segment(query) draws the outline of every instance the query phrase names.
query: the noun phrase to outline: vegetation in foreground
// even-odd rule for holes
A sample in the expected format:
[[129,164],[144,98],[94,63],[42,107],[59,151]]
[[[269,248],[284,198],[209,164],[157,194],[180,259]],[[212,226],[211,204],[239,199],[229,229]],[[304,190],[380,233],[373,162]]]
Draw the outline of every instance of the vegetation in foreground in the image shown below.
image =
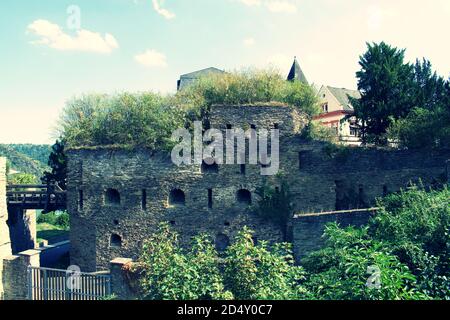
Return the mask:
[[[419,188],[390,195],[379,202],[383,208],[365,228],[341,228],[336,224],[328,225],[325,232],[327,243],[324,248],[309,255],[300,266],[295,266],[290,244],[277,244],[270,247],[267,242],[253,243],[251,230],[244,228],[224,253],[218,253],[210,239],[205,234],[195,237],[191,250],[182,249],[178,243],[177,234],[171,231],[167,225],[162,225],[159,233],[145,243],[139,262],[134,266],[133,271],[138,277],[142,296],[147,299],[183,300],[188,299],[275,299],[399,300],[450,299],[449,257],[450,235],[450,192],[446,186],[443,190],[427,192]],[[370,278],[374,271],[379,275],[379,288]]]

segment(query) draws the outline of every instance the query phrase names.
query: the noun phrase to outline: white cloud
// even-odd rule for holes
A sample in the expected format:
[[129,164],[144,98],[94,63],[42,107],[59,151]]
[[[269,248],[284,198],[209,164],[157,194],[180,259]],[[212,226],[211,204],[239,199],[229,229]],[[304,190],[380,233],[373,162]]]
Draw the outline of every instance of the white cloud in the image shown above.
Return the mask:
[[249,47],[254,46],[256,42],[254,38],[250,37],[243,40],[243,42],[244,46]]
[[83,29],[77,30],[75,37],[64,32],[59,25],[50,22],[46,20],[39,19],[34,21],[28,26],[27,31],[39,37],[39,39],[32,42],[33,44],[46,45],[54,49],[62,51],[79,51],[101,53],[105,54],[110,53],[119,46],[116,40],[112,35],[107,33],[103,36],[98,33]]
[[176,16],[175,14],[166,9],[162,7],[164,3],[164,0],[152,0],[154,10],[160,15],[169,20],[175,18]]
[[167,63],[166,56],[163,54],[155,50],[151,49],[150,49],[140,54],[135,55],[135,60],[139,63],[147,67],[157,67],[162,68],[167,67]]
[[297,11],[297,7],[292,1],[282,0],[270,0],[272,1],[267,1],[265,4],[269,11],[277,13],[296,13]]

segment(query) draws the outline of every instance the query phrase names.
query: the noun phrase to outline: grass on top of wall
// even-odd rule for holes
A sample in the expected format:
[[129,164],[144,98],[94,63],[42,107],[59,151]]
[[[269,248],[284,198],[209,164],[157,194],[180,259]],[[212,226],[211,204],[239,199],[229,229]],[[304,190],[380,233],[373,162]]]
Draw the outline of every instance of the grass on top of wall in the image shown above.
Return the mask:
[[177,142],[171,139],[172,132],[179,128],[192,128],[193,121],[200,120],[208,120],[211,105],[238,105],[276,102],[295,107],[310,117],[318,113],[318,108],[314,90],[308,85],[298,82],[286,82],[279,73],[269,70],[247,70],[238,72],[205,76],[186,88],[172,95],[164,95],[150,92],[142,93],[121,93],[113,95],[99,94],[89,94],[74,98],[68,101],[60,117],[57,132],[66,140],[68,148],[119,145],[133,147],[145,147],[154,150],[170,150]]

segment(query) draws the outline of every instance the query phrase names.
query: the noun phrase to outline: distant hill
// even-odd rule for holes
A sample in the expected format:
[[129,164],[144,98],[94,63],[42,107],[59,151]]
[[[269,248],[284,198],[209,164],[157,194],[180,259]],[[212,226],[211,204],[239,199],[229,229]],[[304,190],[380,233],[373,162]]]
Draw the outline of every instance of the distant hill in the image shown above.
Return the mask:
[[3,144],[0,144],[0,156],[7,158],[11,169],[18,172],[23,173],[27,173],[32,174],[38,177],[41,177],[44,171],[48,170],[47,163],[48,157],[51,151],[51,147],[48,145],[36,145],[26,144],[22,145],[16,144],[7,145]]
[[8,144],[7,146],[13,149],[18,152],[23,154],[34,160],[40,161],[43,165],[47,166],[49,156],[51,152],[51,147],[50,145],[46,145],[24,144]]

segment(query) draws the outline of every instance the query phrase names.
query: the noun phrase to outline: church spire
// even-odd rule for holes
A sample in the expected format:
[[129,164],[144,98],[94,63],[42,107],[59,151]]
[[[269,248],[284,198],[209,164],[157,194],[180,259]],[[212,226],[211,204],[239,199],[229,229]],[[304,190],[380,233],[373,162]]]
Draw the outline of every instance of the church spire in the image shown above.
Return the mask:
[[297,59],[297,57],[294,57],[294,61],[289,73],[287,80],[290,81],[298,81],[308,84],[306,77],[303,72]]

